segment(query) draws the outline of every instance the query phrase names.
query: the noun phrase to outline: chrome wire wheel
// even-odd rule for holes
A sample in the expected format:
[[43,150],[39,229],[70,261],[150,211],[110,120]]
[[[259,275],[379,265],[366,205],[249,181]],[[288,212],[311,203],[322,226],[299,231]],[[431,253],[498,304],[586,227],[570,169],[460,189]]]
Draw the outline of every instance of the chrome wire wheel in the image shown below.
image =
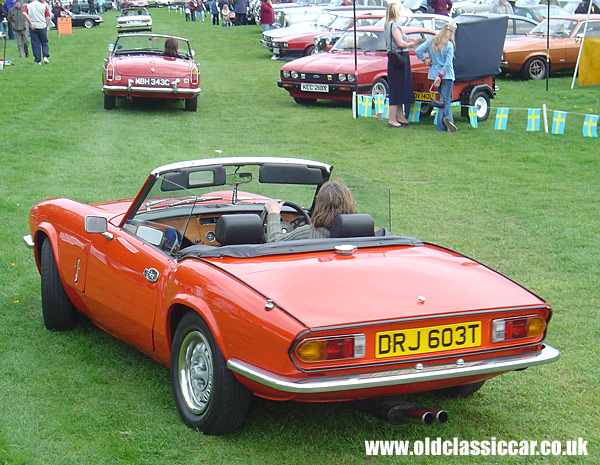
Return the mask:
[[202,332],[198,331],[192,331],[186,335],[181,345],[179,352],[178,361],[179,383],[183,399],[189,411],[196,415],[202,414],[209,406],[213,391],[214,368],[212,351],[208,341]]

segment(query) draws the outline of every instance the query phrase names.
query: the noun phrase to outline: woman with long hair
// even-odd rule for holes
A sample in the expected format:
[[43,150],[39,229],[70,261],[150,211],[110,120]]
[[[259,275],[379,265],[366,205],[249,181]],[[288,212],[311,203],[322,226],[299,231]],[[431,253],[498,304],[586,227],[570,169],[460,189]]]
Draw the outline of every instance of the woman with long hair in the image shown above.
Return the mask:
[[453,83],[455,79],[454,67],[453,66],[455,43],[454,39],[455,33],[455,26],[449,23],[444,25],[440,31],[431,39],[417,47],[415,51],[417,57],[429,66],[428,78],[433,81],[433,85],[437,88],[444,106],[438,109],[438,114],[436,128],[439,131],[455,132],[457,129],[454,123],[451,106]]
[[178,43],[176,39],[172,37],[168,37],[165,41],[163,54],[164,56],[173,57],[178,57]]
[[314,208],[311,217],[312,224],[301,226],[288,233],[283,234],[280,227],[281,219],[280,215],[284,202],[279,202],[275,200],[271,200],[265,204],[265,209],[267,213],[267,242],[287,240],[305,239],[326,238],[330,236],[329,229],[333,220],[337,215],[344,214],[352,214],[357,213],[356,205],[350,190],[343,183],[336,181],[330,181],[323,184],[316,196]]
[[414,101],[412,74],[410,65],[409,48],[414,47],[416,40],[408,38],[404,33],[398,22],[402,14],[402,5],[396,2],[392,2],[387,4],[384,34],[386,43],[386,49],[389,51],[397,51],[405,58],[405,64],[401,69],[396,66],[388,59],[387,71],[389,94],[389,114],[388,127],[399,128],[409,124],[404,111],[403,105],[410,107]]

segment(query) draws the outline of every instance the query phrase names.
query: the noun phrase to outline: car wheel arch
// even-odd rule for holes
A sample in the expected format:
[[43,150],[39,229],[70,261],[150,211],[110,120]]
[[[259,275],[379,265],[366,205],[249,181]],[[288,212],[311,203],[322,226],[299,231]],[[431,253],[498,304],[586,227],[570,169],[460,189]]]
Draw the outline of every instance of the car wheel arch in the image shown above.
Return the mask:
[[[33,234],[34,244],[34,254],[37,266],[39,271],[41,271],[41,254],[42,244],[45,239],[49,239],[52,247],[56,263],[59,273],[61,273],[60,260],[60,256],[57,249],[58,247],[57,243],[58,239],[58,236],[55,230],[49,224],[48,227],[39,226],[35,233]],[[62,274],[61,277],[62,280]]]
[[214,339],[226,360],[228,356],[219,326],[208,306],[205,302],[197,302],[192,303],[188,301],[181,301],[172,303],[169,310],[167,319],[168,325],[166,329],[169,339],[168,343],[169,351],[171,351],[173,342],[177,328],[183,318],[189,313],[194,313],[202,319],[208,327]]

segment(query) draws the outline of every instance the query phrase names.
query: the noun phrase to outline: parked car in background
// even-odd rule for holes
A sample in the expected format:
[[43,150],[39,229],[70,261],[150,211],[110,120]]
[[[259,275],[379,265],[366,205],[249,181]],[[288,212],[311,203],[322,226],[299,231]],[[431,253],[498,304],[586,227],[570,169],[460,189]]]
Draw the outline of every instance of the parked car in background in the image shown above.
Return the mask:
[[[117,97],[132,98],[140,97],[184,100],[184,107],[186,111],[196,111],[198,98],[200,91],[200,74],[197,63],[193,59],[194,53],[187,39],[173,36],[154,34],[134,33],[119,35],[116,42],[109,47],[110,54],[104,61],[103,77],[104,108],[110,110],[115,108]],[[178,46],[178,56],[164,56],[164,45],[167,38],[176,39]]]
[[147,31],[152,31],[152,19],[146,7],[126,7],[121,10],[116,22],[117,31],[120,32]]
[[[281,69],[278,86],[288,91],[291,97],[299,104],[309,104],[321,99],[350,101],[354,90],[364,94],[387,94],[387,58],[383,28],[379,26],[357,28],[356,34],[358,78],[355,70],[354,51],[354,29],[344,33],[329,52],[303,57],[285,64]],[[405,27],[404,31],[408,37],[424,40],[434,36],[434,32],[421,28],[413,28]],[[414,50],[410,50],[411,66],[425,66],[414,54]]]
[[[398,20],[404,26],[427,29],[436,32],[440,30],[443,25],[452,21],[452,18],[444,15],[425,13],[418,13],[416,14],[407,16],[403,16]],[[341,36],[344,33],[339,31],[323,34],[315,37],[315,47],[319,53],[329,50],[337,41]],[[374,25],[383,27],[385,22],[385,13]],[[359,24],[359,26],[363,26],[365,24]]]
[[[89,29],[100,24],[104,21],[102,17],[98,15],[86,14],[75,14],[68,10],[63,10],[61,17],[67,17],[71,19],[71,25],[74,27],[83,27]],[[54,20],[54,27],[57,27],[57,22]]]
[[[531,32],[531,30],[539,24],[538,22],[532,19],[516,15],[506,15],[508,20],[507,25],[506,37],[522,36]],[[462,14],[454,19],[458,23],[480,20],[482,17],[487,18],[491,18],[497,16],[503,16],[492,13],[479,13],[477,14]]]
[[[391,208],[389,191],[357,176],[336,175],[329,164],[292,158],[233,157],[184,161],[155,168],[149,175],[135,198],[86,204],[61,197],[42,201],[32,207],[25,242],[31,247],[41,279],[42,314],[46,329],[67,331],[75,326],[78,311],[102,329],[169,367],[173,400],[183,423],[211,435],[230,433],[242,427],[253,394],[276,401],[333,402],[370,399],[372,412],[395,422],[416,417],[426,424],[448,420],[446,411],[408,406],[405,400],[389,397],[435,390],[438,403],[441,395],[460,397],[470,396],[495,376],[557,361],[560,351],[544,343],[552,312],[550,305],[542,298],[499,273],[462,254],[409,236],[394,235],[385,227]],[[332,220],[329,238],[264,243],[264,204],[271,199],[285,199],[279,226],[283,232],[312,222],[316,195],[328,180],[339,180],[351,187],[360,214],[339,215]],[[528,407],[544,404],[543,391],[537,399],[528,399]],[[487,407],[494,408],[495,398],[488,396]],[[119,385],[114,385],[112,395],[118,396]]]
[[[536,5],[530,6],[528,5],[520,6],[518,2],[513,8],[514,14],[526,17],[534,20],[540,22],[545,19],[548,15],[548,5]],[[559,6],[550,4],[550,13],[551,17],[562,16],[568,15],[572,13]]]
[[459,1],[453,2],[452,8],[450,12],[451,16],[456,17],[462,14],[471,13],[490,12],[492,8],[497,2],[497,0],[476,0],[474,1]]
[[[555,71],[575,68],[587,15],[567,15],[560,17],[551,17],[549,23],[549,60],[550,70],[547,63],[547,42],[548,19],[544,20],[524,37],[507,38],[504,45],[504,50],[501,65],[504,71],[520,74],[523,79],[544,79],[548,71]],[[587,37],[600,37],[600,15],[590,15],[586,33]]]
[[[90,7],[88,1],[77,1],[75,2],[69,2],[66,6],[63,2],[63,6],[66,8],[70,8],[71,12],[75,14],[86,13],[90,13]],[[103,11],[108,11],[113,9],[113,1],[106,1],[102,0]],[[100,2],[96,0],[95,5],[96,12],[100,12]]]
[[[327,10],[321,14],[317,23],[317,27],[308,31],[298,32],[291,34],[282,35],[277,34],[268,45],[271,52],[280,57],[298,57],[318,53],[315,43],[315,37],[326,31],[340,34],[350,28],[354,25],[354,15],[352,11],[343,10],[343,11]],[[385,15],[385,10],[381,9],[359,9],[357,13],[356,21],[358,26],[365,26],[374,24]],[[284,29],[275,30],[275,33]],[[264,36],[268,36],[265,32]]]

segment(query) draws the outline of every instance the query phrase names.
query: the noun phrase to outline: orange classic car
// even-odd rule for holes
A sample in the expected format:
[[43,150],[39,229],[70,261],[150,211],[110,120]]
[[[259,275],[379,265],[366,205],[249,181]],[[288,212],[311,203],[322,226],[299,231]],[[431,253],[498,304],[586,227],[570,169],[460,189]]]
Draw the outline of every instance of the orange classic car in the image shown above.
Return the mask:
[[[586,37],[600,37],[600,15],[590,15],[585,31],[587,15],[578,14],[573,15],[551,17],[548,26],[548,19],[544,19],[541,23],[524,36],[507,38],[504,44],[501,67],[505,71],[513,73],[519,73],[523,79],[545,79],[547,71],[556,71],[575,68],[579,51],[584,35],[584,29]],[[549,44],[549,63],[547,60],[548,46]]]
[[344,174],[334,176],[352,188],[360,213],[335,217],[328,238],[264,243],[264,204],[271,198],[286,199],[281,218],[282,233],[310,222],[314,195],[326,181],[334,178],[331,165],[303,159],[236,157],[189,161],[162,166],[151,172],[136,198],[87,204],[58,197],[35,204],[30,213],[30,233],[23,239],[33,249],[41,280],[42,314],[48,330],[68,330],[76,324],[79,314],[170,368],[174,401],[183,422],[208,434],[224,434],[238,429],[246,418],[251,394],[278,401],[352,401],[393,422],[416,416],[425,424],[448,418],[443,410],[421,409],[401,401],[397,395],[435,390],[451,395],[470,395],[495,375],[555,361],[560,352],[543,342],[552,310],[547,302],[499,273],[464,255],[413,237],[389,233],[389,191],[371,192],[374,185]]

